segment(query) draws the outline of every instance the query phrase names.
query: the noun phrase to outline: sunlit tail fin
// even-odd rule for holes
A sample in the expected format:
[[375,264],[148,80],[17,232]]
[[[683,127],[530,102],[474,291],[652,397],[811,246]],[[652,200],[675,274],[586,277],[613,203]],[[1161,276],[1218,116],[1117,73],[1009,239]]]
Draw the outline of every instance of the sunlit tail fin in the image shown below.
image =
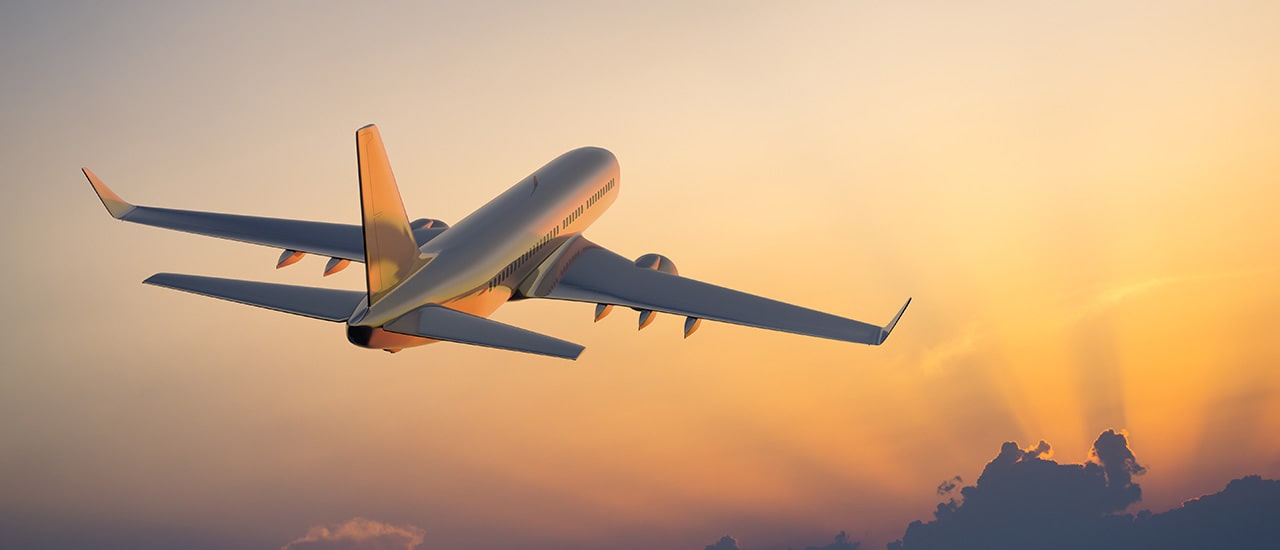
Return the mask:
[[357,130],[357,146],[369,305],[374,304],[424,263],[407,217],[378,129],[371,124]]

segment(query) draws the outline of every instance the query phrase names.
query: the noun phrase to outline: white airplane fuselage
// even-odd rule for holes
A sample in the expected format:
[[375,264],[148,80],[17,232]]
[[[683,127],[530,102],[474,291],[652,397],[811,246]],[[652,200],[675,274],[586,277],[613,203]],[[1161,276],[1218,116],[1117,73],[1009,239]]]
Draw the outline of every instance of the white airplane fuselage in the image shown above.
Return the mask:
[[422,246],[419,251],[430,260],[370,308],[365,301],[348,320],[348,341],[360,347],[394,350],[427,344],[438,340],[382,330],[381,326],[422,305],[434,303],[485,318],[513,297],[519,284],[568,239],[589,227],[614,201],[620,188],[620,172],[616,157],[604,148],[584,147],[561,155]]

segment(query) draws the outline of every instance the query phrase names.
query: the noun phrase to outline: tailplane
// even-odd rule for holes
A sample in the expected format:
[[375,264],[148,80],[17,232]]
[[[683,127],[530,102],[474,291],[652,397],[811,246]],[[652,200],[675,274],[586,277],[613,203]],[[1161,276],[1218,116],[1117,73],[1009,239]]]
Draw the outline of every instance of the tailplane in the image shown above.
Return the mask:
[[357,130],[357,146],[369,306],[374,304],[425,263],[411,229],[378,129],[371,124]]

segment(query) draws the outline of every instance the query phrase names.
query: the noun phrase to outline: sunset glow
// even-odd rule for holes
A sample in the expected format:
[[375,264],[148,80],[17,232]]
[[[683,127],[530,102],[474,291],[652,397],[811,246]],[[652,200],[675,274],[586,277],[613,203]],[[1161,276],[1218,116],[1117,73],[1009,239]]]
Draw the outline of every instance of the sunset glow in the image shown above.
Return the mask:
[[[81,3],[17,3],[0,7],[0,107],[9,128],[2,139],[5,330],[0,335],[0,523],[0,546],[91,546],[94,540],[138,547],[277,547],[313,536],[396,536],[425,548],[700,549],[728,533],[752,550],[823,545],[842,529],[866,548],[882,548],[946,499],[935,488],[957,475],[971,485],[1006,440],[1026,449],[1050,441],[1053,461],[1082,463],[1103,431],[1122,433],[1142,464],[1140,509],[1162,512],[1248,474],[1280,478],[1280,217],[1280,2],[762,3],[585,3],[441,5]],[[151,274],[166,271],[363,291],[362,268],[322,276],[327,258],[308,257],[276,271],[280,251],[112,221],[78,170],[84,165],[137,204],[346,223],[361,222],[353,131],[377,122],[409,217],[456,221],[563,152],[591,144],[614,152],[625,186],[585,236],[631,258],[653,252],[672,258],[681,275],[880,324],[910,295],[913,303],[885,346],[869,347],[707,322],[683,340],[683,318],[661,315],[642,332],[628,307],[594,323],[594,305],[531,300],[505,304],[492,318],[587,346],[576,363],[442,342],[392,355],[348,345],[341,327],[139,285]]]

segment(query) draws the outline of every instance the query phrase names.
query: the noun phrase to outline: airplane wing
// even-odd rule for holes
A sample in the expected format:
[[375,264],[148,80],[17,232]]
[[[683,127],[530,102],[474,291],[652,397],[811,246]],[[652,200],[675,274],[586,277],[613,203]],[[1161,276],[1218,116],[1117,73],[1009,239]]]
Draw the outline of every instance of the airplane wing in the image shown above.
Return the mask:
[[167,288],[287,313],[334,322],[345,322],[365,297],[364,292],[308,287],[181,274],[158,273],[142,282],[146,284]]
[[518,290],[526,297],[564,300],[623,306],[773,330],[877,346],[884,342],[909,304],[909,299],[887,325],[882,327],[813,310],[717,286],[653,269],[638,267],[634,262],[578,236],[545,262]]
[[[87,167],[83,172],[108,211],[115,218],[129,222],[301,252],[360,262],[365,261],[363,229],[358,225],[354,225],[180,210],[134,205],[122,199],[109,188]],[[424,228],[413,231],[420,246],[441,232],[442,228]]]

